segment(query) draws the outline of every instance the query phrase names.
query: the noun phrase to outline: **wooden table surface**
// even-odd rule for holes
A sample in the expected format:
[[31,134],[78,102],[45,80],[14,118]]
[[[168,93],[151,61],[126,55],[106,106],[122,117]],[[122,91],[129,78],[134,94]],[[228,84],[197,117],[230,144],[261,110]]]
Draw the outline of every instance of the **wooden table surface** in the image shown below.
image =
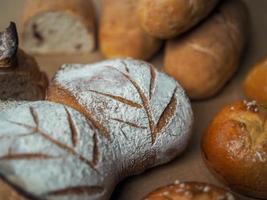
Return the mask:
[[[245,76],[252,65],[267,54],[267,0],[244,0],[249,8],[251,21],[248,25],[250,28],[250,37],[239,69],[232,80],[228,83],[220,93],[213,98],[203,101],[192,102],[195,118],[195,122],[193,132],[193,136],[189,145],[185,152],[173,161],[167,164],[149,170],[144,173],[127,179],[118,185],[112,197],[112,200],[141,200],[143,196],[157,187],[172,183],[177,179],[184,181],[202,181],[221,185],[210,173],[205,166],[201,158],[200,149],[200,139],[208,124],[214,116],[223,106],[236,100],[244,98],[242,91],[242,82]],[[47,72],[50,78],[62,63],[90,63],[104,59],[99,52],[95,52],[85,56],[72,56],[36,57],[42,70]],[[20,32],[20,18],[24,2],[24,0],[0,0],[0,31],[8,26],[10,20],[16,21]],[[156,65],[159,69],[162,64],[162,52],[150,61]],[[95,0],[99,10],[99,0]],[[248,199],[244,197],[238,197],[241,199]]]

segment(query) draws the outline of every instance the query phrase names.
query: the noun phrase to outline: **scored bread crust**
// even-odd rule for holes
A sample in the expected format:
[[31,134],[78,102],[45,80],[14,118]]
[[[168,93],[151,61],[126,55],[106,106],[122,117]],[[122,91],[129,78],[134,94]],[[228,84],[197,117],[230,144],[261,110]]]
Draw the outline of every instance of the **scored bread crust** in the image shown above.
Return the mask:
[[165,52],[164,63],[164,71],[174,77],[186,90],[190,98],[195,99],[202,99],[210,97],[218,92],[233,75],[240,63],[241,56],[245,46],[247,37],[248,21],[248,13],[245,4],[238,0],[229,0],[224,2],[223,2],[217,7],[212,15],[186,35],[168,41]]
[[235,199],[233,195],[228,191],[224,189],[207,183],[195,182],[183,182],[175,181],[175,183],[155,190],[145,197],[144,200],[181,200],[179,199],[188,200],[200,200],[198,199],[207,200],[233,200]]
[[101,15],[100,20],[99,40],[101,52],[108,58],[132,57],[132,58],[145,60],[150,59],[160,48],[162,43],[163,42],[159,40],[150,36],[143,31],[139,25],[137,13],[137,4],[136,0],[103,0],[102,5],[102,11]]
[[45,73],[41,72],[38,65],[33,57],[24,53],[23,51],[19,49],[17,55],[16,60],[13,65],[13,66],[5,68],[0,68],[0,81],[1,85],[0,94],[0,100],[40,100],[44,99],[46,94],[46,90],[48,86],[48,79]]
[[[61,104],[46,101],[13,103],[9,105],[0,112],[0,173],[4,178],[24,192],[31,195],[32,199],[59,200],[105,200],[109,199],[113,190],[118,182],[128,176],[139,173],[151,167],[168,162],[184,150],[189,140],[193,121],[191,106],[181,87],[173,79],[158,71],[152,66],[146,63],[129,59],[127,60],[112,60],[90,65],[69,65],[63,67],[56,75],[54,79],[54,84],[59,84],[66,89],[66,96],[54,96],[58,93],[51,86],[49,96],[50,101],[61,101]],[[70,96],[76,97],[78,101],[68,102]],[[78,111],[67,106],[75,107]]]
[[13,185],[35,199],[64,200],[64,199],[73,200],[99,199],[108,199],[106,195],[110,195],[110,189],[114,183],[116,173],[114,173],[115,165],[109,165],[112,163],[103,161],[108,160],[114,155],[112,149],[107,149],[107,142],[100,139],[101,135],[82,114],[66,106],[46,101],[40,101],[38,102],[21,102],[17,105],[14,103],[7,108],[0,112],[0,128],[0,175]]
[[115,176],[115,182],[116,182],[128,176],[142,172],[146,169],[169,161],[181,153],[185,148],[189,139],[193,121],[192,111],[188,100],[183,90],[176,81],[164,74],[158,71],[152,66],[147,63],[130,59],[119,60],[111,60],[89,65],[65,65],[56,73],[48,92],[48,100],[64,104],[74,108],[82,113],[91,121],[93,125],[100,133],[101,140],[108,142],[106,147],[99,146],[100,150],[105,149],[100,158],[106,156],[105,162],[103,162],[106,176]]
[[[89,35],[91,35],[93,39],[93,41],[87,41],[93,43],[91,51],[94,50],[96,43],[95,39],[96,31],[96,19],[95,12],[93,4],[90,0],[54,0],[27,0],[25,4],[25,6],[22,19],[24,29],[22,35],[22,41],[24,45],[26,43],[25,38],[26,30],[25,30],[29,21],[35,19],[33,18],[37,16],[43,14],[47,12],[58,12],[62,11],[74,16],[79,20],[80,20],[87,30]],[[49,51],[47,51],[46,54],[49,54]],[[37,54],[39,53],[37,52],[33,52]],[[30,51],[30,49],[26,50]]]

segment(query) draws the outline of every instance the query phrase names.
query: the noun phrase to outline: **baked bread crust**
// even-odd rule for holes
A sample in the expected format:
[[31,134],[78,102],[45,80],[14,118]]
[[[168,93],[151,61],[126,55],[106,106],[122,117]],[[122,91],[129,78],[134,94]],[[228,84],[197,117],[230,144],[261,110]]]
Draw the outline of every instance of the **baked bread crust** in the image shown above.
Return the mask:
[[[23,46],[26,48],[26,32],[27,26],[29,22],[37,16],[43,14],[47,12],[65,12],[70,15],[76,18],[85,26],[92,41],[87,41],[92,43],[90,51],[94,50],[96,43],[95,34],[96,36],[96,16],[93,4],[90,0],[51,0],[26,0],[25,7],[23,17],[23,27],[24,27],[22,35]],[[41,34],[36,30],[34,35],[40,40],[44,39]],[[27,48],[27,52],[30,52],[36,54],[44,54],[44,52],[40,52]],[[53,54],[50,52],[63,54],[67,52],[53,52],[53,48],[45,52],[45,54]]]
[[210,13],[215,6],[220,0],[169,0],[159,1],[143,0],[139,0],[139,6],[138,13],[140,18],[140,22],[143,29],[146,33],[154,37],[165,39],[169,39],[178,35],[188,30],[198,23]]
[[260,103],[267,105],[267,89],[266,91],[267,85],[267,58],[264,58],[263,60],[256,64],[248,74],[244,82],[244,91],[247,97]]
[[242,102],[237,102],[225,107],[212,121],[202,139],[202,144],[203,158],[209,168],[219,179],[223,181],[232,189],[242,194],[258,198],[267,199],[267,194],[266,190],[267,186],[267,135],[267,125],[266,121],[267,117],[267,109],[255,103],[257,102],[250,102],[244,101]]
[[162,41],[154,38],[145,33],[138,24],[139,24],[137,12],[137,4],[136,0],[103,0],[102,5],[102,12],[100,20],[99,40],[100,46],[101,51],[107,58],[130,57],[137,59],[147,60],[153,56],[161,47]]
[[243,2],[236,0],[228,0],[219,5],[211,16],[190,32],[178,38],[174,39],[168,41],[164,59],[164,71],[175,78],[185,89],[190,98],[195,99],[204,99],[216,94],[226,83],[231,78],[238,67],[242,53],[244,49],[247,37],[248,21],[248,12]]
[[233,195],[228,191],[224,189],[215,186],[207,183],[193,182],[183,182],[175,181],[175,183],[171,185],[160,188],[152,192],[143,199],[146,200],[182,200],[180,199],[187,200],[219,200],[217,199],[224,200],[233,200],[235,199]]
[[[74,200],[99,199],[108,199],[107,196],[110,192],[110,188],[113,183],[114,172],[112,172],[112,166],[103,171],[103,160],[110,158],[111,154],[102,155],[107,141],[100,141],[101,135],[82,114],[66,106],[46,101],[39,101],[37,102],[21,102],[17,105],[14,103],[7,108],[0,112],[0,174],[8,181],[19,189],[28,194],[34,199],[47,199],[60,200],[69,199]],[[105,173],[109,174],[108,178]]]
[[21,196],[12,186],[8,185],[5,181],[0,178],[0,199],[3,200],[27,200],[27,199]]

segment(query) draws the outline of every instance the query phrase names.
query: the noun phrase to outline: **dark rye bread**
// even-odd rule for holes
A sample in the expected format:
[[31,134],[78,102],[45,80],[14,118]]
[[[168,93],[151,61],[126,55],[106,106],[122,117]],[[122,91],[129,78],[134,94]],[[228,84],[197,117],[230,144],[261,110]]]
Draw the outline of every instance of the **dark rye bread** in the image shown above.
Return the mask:
[[11,22],[9,26],[4,32],[0,32],[0,68],[4,67],[10,67],[16,60],[16,55],[18,47],[18,37],[15,23]]
[[40,71],[38,66],[35,60],[30,56],[24,53],[22,50],[18,49],[18,39],[16,27],[15,23],[11,22],[10,26],[3,32],[0,33],[0,91],[0,100],[39,100],[44,99],[46,91],[48,84],[48,80],[45,74]]
[[46,74],[40,71],[37,63],[34,58],[24,53],[23,51],[19,50],[17,56],[16,65],[11,67],[5,68],[0,68],[0,81],[1,85],[0,92],[0,100],[30,100],[32,101],[37,100],[41,100],[45,98],[46,90],[48,84],[48,80]]

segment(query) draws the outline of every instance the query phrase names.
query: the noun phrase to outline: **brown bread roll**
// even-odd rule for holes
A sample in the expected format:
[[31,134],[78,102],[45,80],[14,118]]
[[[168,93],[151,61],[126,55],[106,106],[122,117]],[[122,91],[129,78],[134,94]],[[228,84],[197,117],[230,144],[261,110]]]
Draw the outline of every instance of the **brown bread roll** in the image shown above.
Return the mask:
[[158,51],[161,46],[161,41],[152,37],[148,35],[143,31],[139,25],[137,13],[137,0],[103,0],[102,5],[103,5],[101,17],[100,26],[99,41],[101,50],[104,55],[109,58],[124,57],[130,57],[138,59],[146,60],[150,58]]
[[232,189],[242,194],[257,198],[267,199],[267,195],[267,144],[267,108],[257,104],[254,102],[241,101],[225,107],[212,121],[202,139],[202,145],[203,157],[207,165],[215,175]]
[[198,23],[209,14],[218,2],[220,0],[157,0],[153,1],[149,0],[139,0],[139,6],[138,13],[140,18],[140,22],[142,27],[144,31],[150,35],[158,38],[167,39],[177,36],[182,33],[188,30]]
[[168,74],[172,76],[184,87],[191,99],[201,99],[209,97],[217,93],[233,75],[239,65],[240,59],[245,45],[247,33],[248,21],[248,14],[245,6],[240,0],[229,0],[223,2],[209,18],[189,33],[179,38],[173,39],[168,41],[165,54],[164,63],[164,69]]
[[42,72],[40,72],[38,65],[34,59],[30,56],[24,53],[22,50],[18,49],[18,39],[16,27],[15,23],[11,23],[7,30],[0,33],[0,82],[1,86],[0,91],[0,100],[40,100],[45,98],[46,90],[48,84],[48,80],[46,75]]
[[248,74],[245,80],[244,85],[244,91],[247,97],[248,97],[251,99],[253,99],[260,103],[265,104],[267,105],[267,57],[260,62],[256,64],[253,68]]
[[152,192],[146,197],[145,196],[144,200],[233,200],[235,199],[233,195],[226,190],[207,183],[191,182],[180,182],[176,181],[174,184],[164,187],[158,189]]
[[95,35],[96,29],[96,25],[95,12],[91,0],[27,0],[25,6],[23,18],[23,32],[22,36],[23,42],[23,46],[27,52],[34,54],[50,54],[48,55],[59,54],[88,53],[94,50],[96,41]]
[[[128,176],[139,173],[149,168],[169,161],[180,154],[185,148],[191,135],[192,121],[192,112],[190,104],[181,87],[172,79],[146,63],[129,59],[130,60],[112,60],[89,65],[66,65],[56,74],[48,96],[50,100],[65,103],[61,105],[46,101],[8,105],[0,114],[0,166],[0,174],[13,184],[23,191],[32,195],[34,199],[51,200],[108,200],[114,188],[118,182]],[[86,114],[83,115],[77,111],[64,105],[68,105]]]

